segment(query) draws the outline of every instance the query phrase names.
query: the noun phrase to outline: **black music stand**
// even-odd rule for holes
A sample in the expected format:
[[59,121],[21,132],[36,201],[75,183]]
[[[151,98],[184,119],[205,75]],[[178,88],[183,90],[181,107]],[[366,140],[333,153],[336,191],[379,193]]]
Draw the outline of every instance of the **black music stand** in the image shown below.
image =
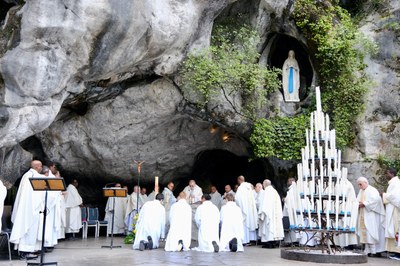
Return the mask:
[[113,230],[114,226],[115,206],[115,197],[126,197],[127,195],[127,190],[124,188],[115,187],[112,187],[108,188],[103,188],[103,193],[104,197],[113,197],[113,209],[112,214],[111,233],[111,242],[109,246],[102,246],[102,248],[111,248],[109,249],[116,248],[120,248],[123,246],[114,246],[113,243]]
[[33,177],[29,179],[31,184],[34,191],[45,191],[45,203],[43,212],[43,225],[42,234],[41,253],[41,257],[40,262],[30,262],[26,265],[57,265],[57,262],[44,262],[44,251],[45,233],[47,210],[47,201],[48,191],[65,191],[66,187],[65,182],[63,178],[45,177]]

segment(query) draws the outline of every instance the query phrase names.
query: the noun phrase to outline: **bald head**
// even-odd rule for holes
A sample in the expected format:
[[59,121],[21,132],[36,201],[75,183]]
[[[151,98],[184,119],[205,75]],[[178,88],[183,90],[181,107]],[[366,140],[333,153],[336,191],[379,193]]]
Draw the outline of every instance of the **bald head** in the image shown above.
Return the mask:
[[38,172],[39,174],[42,170],[42,162],[38,160],[33,160],[31,163],[31,168],[32,168]]
[[263,185],[264,189],[269,186],[271,186],[271,181],[269,179],[265,179],[263,182]]
[[245,182],[245,180],[244,176],[240,175],[237,179],[238,184],[240,184],[244,182]]

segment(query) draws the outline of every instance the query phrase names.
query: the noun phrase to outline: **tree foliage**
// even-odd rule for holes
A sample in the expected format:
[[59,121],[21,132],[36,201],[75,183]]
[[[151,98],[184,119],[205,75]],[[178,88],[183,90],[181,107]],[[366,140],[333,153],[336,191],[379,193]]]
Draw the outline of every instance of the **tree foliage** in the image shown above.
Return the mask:
[[[215,26],[213,30],[211,44],[209,48],[191,54],[184,62],[180,72],[182,77],[181,84],[185,97],[201,107],[205,107],[214,95],[224,95],[226,101],[230,103],[237,112],[249,118],[254,118],[257,111],[266,100],[267,94],[279,88],[281,83],[278,78],[279,70],[275,69],[270,69],[258,63],[259,54],[256,48],[260,40],[256,31],[251,28],[248,24],[243,24],[238,27],[236,23],[222,23]],[[239,106],[230,100],[235,95],[240,95],[242,106]]]

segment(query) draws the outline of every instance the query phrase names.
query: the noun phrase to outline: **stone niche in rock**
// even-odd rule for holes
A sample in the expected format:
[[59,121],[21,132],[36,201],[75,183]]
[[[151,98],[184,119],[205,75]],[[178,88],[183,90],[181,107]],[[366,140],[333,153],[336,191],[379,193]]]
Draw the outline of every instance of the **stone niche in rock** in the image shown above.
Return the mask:
[[[260,64],[281,69],[285,61],[288,57],[288,52],[292,49],[295,53],[295,57],[298,63],[300,71],[300,83],[299,94],[300,102],[285,102],[282,89],[271,94],[269,104],[269,110],[279,110],[281,115],[292,116],[301,113],[301,108],[310,105],[309,96],[311,92],[309,88],[315,84],[317,74],[314,70],[308,49],[305,42],[300,35],[293,33],[296,37],[285,34],[277,33],[269,33],[264,44],[264,48],[261,54],[260,60]],[[266,116],[274,116],[277,114],[271,112]],[[278,78],[282,79],[282,75]]]
[[[285,60],[287,59],[289,50],[293,50],[295,53],[295,57],[299,65],[300,71],[300,85],[299,96],[301,102],[308,96],[308,88],[312,85],[314,76],[313,69],[307,49],[300,41],[295,38],[288,35],[280,34],[271,34],[267,47],[268,51],[267,64],[271,67],[282,69]],[[282,95],[283,93],[281,88]]]

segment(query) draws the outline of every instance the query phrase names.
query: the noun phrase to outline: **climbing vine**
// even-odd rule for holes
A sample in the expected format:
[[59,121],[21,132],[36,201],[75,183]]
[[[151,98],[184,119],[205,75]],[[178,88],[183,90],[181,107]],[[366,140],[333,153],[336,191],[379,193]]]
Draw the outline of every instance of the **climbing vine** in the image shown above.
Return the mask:
[[357,30],[348,12],[340,7],[336,1],[331,1],[297,0],[293,14],[296,23],[306,38],[314,58],[315,66],[320,78],[320,84],[322,88],[322,99],[324,111],[329,113],[333,121],[333,126],[337,132],[337,143],[340,148],[349,145],[351,146],[356,136],[356,131],[354,127],[354,122],[357,117],[363,110],[363,106],[364,96],[367,90],[369,83],[364,71],[365,65],[363,62],[365,46],[372,49],[376,48],[368,42]]
[[[268,68],[258,63],[259,54],[256,48],[260,40],[255,30],[248,24],[238,24],[236,19],[235,23],[230,23],[233,21],[225,21],[215,25],[212,35],[211,46],[207,49],[197,51],[189,56],[184,62],[180,71],[182,78],[180,84],[185,96],[190,102],[194,102],[200,107],[204,108],[214,96],[218,96],[222,95],[222,99],[229,103],[236,112],[247,118],[253,119],[256,113],[265,101],[268,93],[280,88],[280,82],[278,78],[279,70]],[[234,100],[239,97],[240,99],[239,104]]]
[[284,160],[288,160],[301,158],[301,150],[305,145],[305,131],[309,123],[309,117],[305,115],[301,115],[293,117],[279,117],[270,120],[264,119],[258,120],[254,125],[253,132],[250,138],[250,140],[254,148],[254,155],[257,157],[276,157]]

